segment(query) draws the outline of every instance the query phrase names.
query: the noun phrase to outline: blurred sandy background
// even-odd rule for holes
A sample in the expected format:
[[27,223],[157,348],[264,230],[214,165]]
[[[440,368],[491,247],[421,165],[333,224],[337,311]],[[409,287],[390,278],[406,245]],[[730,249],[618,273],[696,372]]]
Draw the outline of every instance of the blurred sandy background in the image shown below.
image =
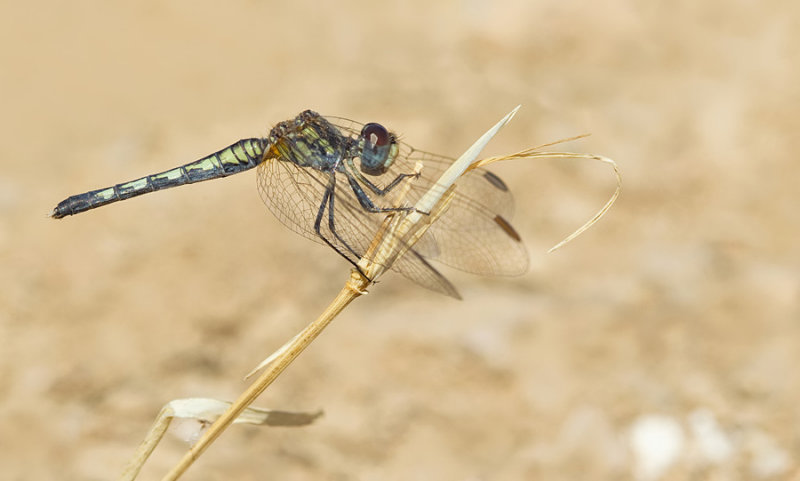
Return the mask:
[[[796,2],[612,2],[575,6],[559,2],[250,2],[210,2],[5,2],[0,17],[0,132],[0,478],[16,480],[113,480],[165,401],[198,395],[232,400],[245,386],[241,376],[318,314],[347,278],[348,265],[334,253],[283,228],[260,203],[253,173],[150,195],[57,222],[46,217],[52,206],[67,196],[180,165],[267,129],[305,109],[389,125],[419,148],[457,156],[478,135],[519,102],[524,109],[488,148],[491,155],[590,131],[593,136],[562,148],[602,154],[618,160],[625,178],[623,195],[608,217],[566,248],[548,256],[545,251],[596,212],[614,188],[608,167],[579,161],[509,163],[497,168],[517,197],[515,224],[529,247],[533,267],[522,278],[488,279],[446,270],[466,299],[457,303],[390,275],[355,303],[256,403],[277,409],[326,410],[319,422],[303,429],[234,427],[187,474],[193,480],[252,480],[785,479],[797,476],[800,456],[800,296],[797,201],[800,118],[800,8]],[[147,465],[141,479],[159,479],[184,452],[184,442],[170,435]]]

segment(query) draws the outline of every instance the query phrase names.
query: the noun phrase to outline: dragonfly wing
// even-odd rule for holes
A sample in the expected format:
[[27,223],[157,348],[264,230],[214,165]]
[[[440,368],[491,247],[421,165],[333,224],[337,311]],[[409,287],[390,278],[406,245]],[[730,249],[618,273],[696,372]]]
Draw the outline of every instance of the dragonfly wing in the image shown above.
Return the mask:
[[[314,226],[322,200],[326,195],[330,174],[306,167],[299,167],[292,163],[275,159],[267,161],[258,168],[258,186],[263,201],[281,222],[295,232],[320,243],[325,243],[316,232]],[[320,224],[320,233],[336,247],[348,260],[357,263],[367,250],[386,217],[386,213],[368,212],[360,205],[343,173],[336,173],[333,204],[334,231],[329,228],[329,204],[325,208]],[[395,261],[391,268],[405,277],[426,288],[460,299],[459,294],[450,282],[413,249],[409,249],[407,253]]]
[[[358,257],[365,255],[386,218],[387,213],[373,212],[366,211],[359,203],[351,188],[341,182],[337,186],[334,205],[334,215],[336,222],[336,233],[340,239],[356,251]],[[421,239],[414,246],[408,249],[404,255],[396,259],[390,268],[412,281],[428,289],[459,299],[461,298],[454,286],[417,251],[417,246],[428,245],[430,241]],[[393,207],[393,204],[383,204],[384,198],[376,196],[371,196],[372,201],[379,207]],[[397,239],[398,248],[402,248],[406,245],[404,241]],[[340,173],[337,177],[346,178]]]
[[289,229],[305,237],[320,243],[325,243],[316,233],[314,229],[314,223],[326,189],[327,175],[321,172],[312,170],[308,172],[289,162],[278,159],[268,159],[257,168],[258,188],[262,200],[272,213]]
[[[393,268],[426,287],[442,291],[425,284],[424,276],[415,274],[415,269],[429,273],[433,269],[427,260],[433,260],[464,271],[485,275],[516,275],[525,272],[528,266],[528,254],[519,236],[510,225],[514,207],[513,196],[500,178],[485,169],[475,169],[466,173],[457,181],[454,197],[448,209],[412,247],[420,258],[419,262],[409,253],[405,262],[416,266],[407,266],[399,259]],[[420,172],[418,177],[408,177],[383,196],[367,192],[377,206],[413,206],[428,190],[440,188],[435,184],[442,173],[455,161],[451,158],[418,150],[400,141],[398,156],[383,175],[369,177],[370,181],[382,188],[391,184],[398,175]],[[364,124],[341,118],[329,118],[330,122],[352,138],[358,137]],[[385,215],[365,213],[358,204],[354,208],[363,215],[371,216],[369,232],[376,232]],[[351,204],[358,201],[348,191],[344,190]],[[337,208],[348,203],[337,199]],[[344,191],[337,187],[337,195]]]
[[395,261],[392,269],[412,281],[428,289],[461,300],[461,296],[451,282],[436,269],[428,263],[424,257],[415,250],[411,249],[405,255]]
[[[510,223],[514,208],[513,196],[503,181],[486,169],[478,168],[464,174],[456,183],[455,195],[448,209],[430,228],[413,247],[421,256],[467,272],[483,275],[517,275],[526,271],[528,266],[528,255],[524,245]],[[405,205],[413,205],[430,189],[437,189],[436,182],[444,171],[454,162],[452,158],[414,149],[410,145],[400,142],[400,150],[397,158],[387,171],[376,179],[378,184],[387,185],[399,174],[416,172],[418,165],[422,166],[419,178],[407,180],[412,187],[404,199]],[[343,131],[352,136],[358,135],[363,125],[352,120],[340,118],[329,118],[331,122]]]
[[[333,198],[328,197],[328,190],[331,183],[331,173],[308,167],[300,167],[293,163],[279,159],[271,159],[260,166],[258,172],[258,184],[262,199],[276,217],[291,230],[317,242],[329,245],[355,265],[366,251],[372,238],[378,230],[379,224],[385,214],[378,218],[373,214],[361,209],[344,174],[337,173],[333,181]],[[315,226],[319,216],[319,233]],[[323,208],[323,200],[327,198],[326,202]],[[331,207],[333,220],[331,223]]]
[[447,211],[434,223],[426,234],[434,239],[438,250],[434,252],[420,251],[426,256],[455,268],[469,272],[485,275],[517,275],[525,272],[528,267],[528,256],[527,251],[520,237],[510,224],[510,220],[513,209],[513,199],[509,191],[498,188],[502,181],[490,172],[481,169],[477,169],[462,176],[456,183],[456,193]]
[[[510,223],[514,208],[513,196],[503,181],[488,170],[479,168],[468,172],[458,179],[453,200],[448,209],[430,228],[415,247],[419,253],[427,258],[464,271],[482,275],[516,275],[526,272],[528,265],[528,256],[526,248]],[[431,188],[438,188],[435,184],[442,172],[452,164],[453,159],[426,152],[417,151],[406,145],[401,149],[402,159],[397,164],[408,166],[419,162],[423,165],[421,178],[414,181],[408,198],[416,200]]]

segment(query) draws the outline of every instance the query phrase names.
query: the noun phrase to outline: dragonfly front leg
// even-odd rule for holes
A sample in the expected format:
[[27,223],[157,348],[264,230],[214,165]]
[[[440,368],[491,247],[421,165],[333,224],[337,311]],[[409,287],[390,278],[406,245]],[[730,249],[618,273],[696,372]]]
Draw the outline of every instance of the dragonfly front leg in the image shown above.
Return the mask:
[[359,179],[373,192],[378,195],[382,196],[389,192],[401,182],[404,178],[410,177],[419,178],[420,174],[419,173],[411,174],[402,173],[397,176],[393,181],[388,184],[385,188],[381,189],[374,184],[365,177],[363,175],[359,175]]
[[346,174],[350,185],[360,204],[366,211],[373,213],[398,212],[410,212],[416,209],[413,207],[380,207],[376,206],[358,183],[358,181],[353,177]]
[[396,178],[391,181],[387,186],[382,189],[367,179],[354,164],[352,159],[347,159],[345,162],[346,166],[345,171],[349,178],[354,176],[374,193],[380,196],[383,196],[394,188],[404,179],[408,177],[419,178],[420,174],[419,172],[411,174],[404,173],[398,174]]

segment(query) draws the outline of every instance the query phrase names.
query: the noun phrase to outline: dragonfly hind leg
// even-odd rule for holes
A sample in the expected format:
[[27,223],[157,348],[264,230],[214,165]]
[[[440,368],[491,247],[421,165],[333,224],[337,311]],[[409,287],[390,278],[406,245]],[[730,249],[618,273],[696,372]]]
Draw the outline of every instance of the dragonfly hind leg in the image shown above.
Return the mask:
[[334,205],[335,197],[334,193],[335,185],[335,176],[332,174],[316,217],[314,225],[314,229],[316,233],[323,241],[354,266],[365,279],[371,280],[361,269],[358,265],[356,260],[354,260],[341,249],[327,238],[321,231],[321,222],[326,209],[328,210],[328,228],[333,235],[350,253],[356,259],[360,259],[361,255],[354,250],[337,232],[335,227],[334,210]]

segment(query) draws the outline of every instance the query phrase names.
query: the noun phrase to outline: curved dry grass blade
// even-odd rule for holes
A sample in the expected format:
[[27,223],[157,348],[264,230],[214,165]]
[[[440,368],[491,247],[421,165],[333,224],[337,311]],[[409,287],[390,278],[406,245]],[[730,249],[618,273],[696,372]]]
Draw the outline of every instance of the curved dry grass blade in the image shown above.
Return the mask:
[[[554,246],[549,249],[548,253],[555,251],[580,235],[603,217],[611,207],[615,203],[621,192],[622,182],[621,174],[615,161],[606,157],[597,155],[564,153],[563,157],[574,158],[583,158],[601,161],[611,165],[615,175],[617,185],[614,192],[607,202],[603,206],[594,216],[571,234]],[[553,154],[549,156],[554,158]],[[562,155],[557,155],[555,157],[559,157]]]
[[[599,155],[567,152],[541,152],[537,150],[541,148],[541,146],[524,150],[516,153],[503,156],[499,156],[482,159],[474,163],[471,168],[483,167],[489,164],[501,161],[515,159],[548,158],[564,158],[597,160],[611,165],[615,175],[616,181],[616,187],[614,193],[599,211],[589,220],[557,244],[549,249],[548,253],[552,252],[560,248],[580,235],[603,217],[615,202],[621,193],[622,180],[620,171],[615,161],[609,158]],[[578,136],[558,141],[548,144],[543,144],[546,146],[586,137],[588,134]]]

